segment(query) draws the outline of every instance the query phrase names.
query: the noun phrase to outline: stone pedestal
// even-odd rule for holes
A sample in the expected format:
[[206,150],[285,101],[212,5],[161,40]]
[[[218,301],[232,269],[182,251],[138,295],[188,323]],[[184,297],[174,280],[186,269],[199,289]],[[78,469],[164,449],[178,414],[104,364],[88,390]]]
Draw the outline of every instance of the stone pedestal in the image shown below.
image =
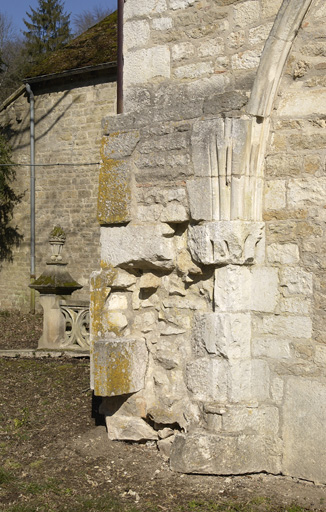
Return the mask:
[[60,300],[63,298],[58,295],[50,294],[48,295],[40,295],[40,303],[43,309],[43,332],[38,344],[38,349],[56,349],[60,348],[60,343],[65,339],[65,328],[66,322],[60,308]]
[[74,280],[66,269],[67,263],[62,262],[61,250],[65,242],[66,236],[61,227],[57,226],[51,232],[49,241],[52,253],[50,262],[48,262],[45,270],[41,275],[30,287],[40,292],[40,302],[44,312],[43,323],[43,333],[39,341],[38,349],[59,349],[64,346],[66,321],[63,313],[60,308],[60,302],[65,296],[69,296],[76,290],[83,287]]

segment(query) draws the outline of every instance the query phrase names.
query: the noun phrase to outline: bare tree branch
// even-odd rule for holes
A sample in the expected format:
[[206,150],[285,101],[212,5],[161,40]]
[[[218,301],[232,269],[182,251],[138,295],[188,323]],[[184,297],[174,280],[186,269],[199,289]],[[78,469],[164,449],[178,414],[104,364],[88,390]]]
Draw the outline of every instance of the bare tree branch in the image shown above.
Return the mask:
[[113,12],[113,9],[107,7],[103,7],[99,5],[95,5],[92,9],[83,10],[82,13],[74,15],[73,18],[73,22],[75,29],[74,35],[77,36],[84,32],[89,28],[99,22]]

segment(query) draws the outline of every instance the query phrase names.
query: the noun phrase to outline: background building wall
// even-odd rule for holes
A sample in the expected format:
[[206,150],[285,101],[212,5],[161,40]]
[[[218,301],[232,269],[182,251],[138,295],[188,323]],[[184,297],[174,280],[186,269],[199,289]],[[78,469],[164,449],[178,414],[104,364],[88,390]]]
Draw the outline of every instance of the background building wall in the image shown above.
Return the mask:
[[[99,162],[100,156],[101,120],[104,113],[115,112],[116,83],[112,82],[103,83],[97,80],[61,87],[44,90],[40,92],[35,88],[35,161],[37,165],[35,169],[36,181],[36,276],[42,273],[49,258],[49,247],[47,242],[50,231],[56,225],[62,226],[68,235],[62,258],[70,264],[68,268],[73,277],[84,287],[73,296],[77,299],[89,300],[89,278],[90,272],[99,256],[99,229],[96,217],[99,166],[86,164]],[[15,249],[12,263],[5,262],[1,265],[0,276],[0,304],[2,309],[17,308],[27,310],[29,306],[30,242],[29,167],[20,165],[17,169],[17,178],[14,185],[18,192],[25,192],[21,203],[16,207],[13,223],[17,225],[24,238],[19,248]],[[30,163],[29,105],[26,93],[17,99],[0,113],[0,121],[13,149],[13,160],[18,164]],[[38,164],[75,164],[43,167]]]

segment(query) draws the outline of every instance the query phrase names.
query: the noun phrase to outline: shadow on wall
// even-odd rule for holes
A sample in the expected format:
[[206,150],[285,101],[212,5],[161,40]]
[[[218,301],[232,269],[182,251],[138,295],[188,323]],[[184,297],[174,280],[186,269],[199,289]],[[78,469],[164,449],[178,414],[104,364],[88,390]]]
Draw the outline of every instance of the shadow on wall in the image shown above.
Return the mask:
[[[15,149],[15,151],[28,147],[29,147],[29,143],[20,144],[17,139],[20,138],[21,140],[29,129],[29,123],[23,130],[19,128],[18,130],[12,127],[11,121],[3,127],[3,132],[6,136],[11,142],[11,144]],[[78,101],[78,96],[65,108],[47,128],[46,130],[35,138],[35,142],[39,141],[49,133],[53,128],[66,114],[69,109],[70,109],[74,102]],[[68,95],[70,91],[68,89],[54,104],[43,116],[36,120],[35,125],[36,127],[54,111],[56,110],[58,106],[62,103]],[[26,120],[29,115],[29,110],[20,124],[25,124]],[[37,93],[35,93],[35,97],[37,98]]]

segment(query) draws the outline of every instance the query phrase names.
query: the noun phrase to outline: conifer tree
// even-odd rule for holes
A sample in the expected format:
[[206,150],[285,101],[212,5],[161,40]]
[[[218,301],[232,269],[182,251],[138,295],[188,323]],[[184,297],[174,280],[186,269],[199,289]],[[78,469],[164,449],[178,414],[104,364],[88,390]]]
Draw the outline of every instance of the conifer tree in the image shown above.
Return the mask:
[[37,9],[30,8],[31,12],[26,12],[30,21],[23,19],[28,31],[23,32],[26,38],[26,53],[31,64],[35,64],[44,58],[47,54],[56,50],[65,45],[69,40],[71,36],[70,27],[70,14],[65,13],[63,3],[59,0],[38,0],[38,5]]
[[[2,57],[2,52],[0,48],[0,72],[2,73],[4,70],[5,64]],[[0,80],[0,86],[2,81],[0,77],[1,82]]]
[[15,169],[12,165],[11,154],[11,150],[5,138],[1,132],[0,134],[0,217],[0,270],[1,268],[1,263],[5,260],[12,261],[13,251],[13,246],[17,247],[22,240],[22,235],[20,234],[17,226],[12,225],[14,207],[21,201],[23,194],[17,194],[12,186],[16,175]]

